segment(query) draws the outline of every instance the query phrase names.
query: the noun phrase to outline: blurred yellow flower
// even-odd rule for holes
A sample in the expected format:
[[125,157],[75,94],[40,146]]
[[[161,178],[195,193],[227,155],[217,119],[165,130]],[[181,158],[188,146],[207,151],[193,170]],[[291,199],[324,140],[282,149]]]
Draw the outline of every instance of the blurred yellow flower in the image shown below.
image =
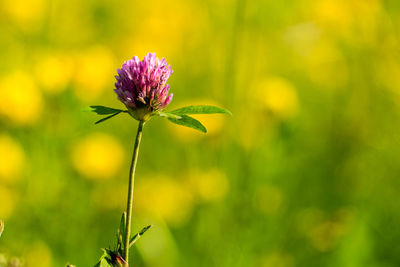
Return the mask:
[[48,245],[41,241],[38,241],[34,243],[25,248],[26,249],[25,256],[26,266],[29,267],[39,266],[42,267],[48,267],[52,266],[52,255],[51,250]]
[[272,77],[262,81],[259,85],[258,91],[255,97],[258,97],[258,101],[266,108],[275,115],[280,118],[285,119],[293,117],[297,113],[298,109],[298,102],[297,93],[294,85],[287,80],[283,78],[279,77]]
[[322,40],[316,44],[309,55],[306,59],[306,70],[311,80],[316,84],[320,86],[324,89],[334,89],[338,88],[343,87],[347,84],[348,80],[348,66],[343,55],[331,40]]
[[219,170],[214,169],[212,170],[198,171],[188,174],[188,180],[190,189],[199,200],[207,202],[218,201],[225,197],[229,189],[229,182],[225,174]]
[[83,101],[91,101],[99,97],[104,92],[105,88],[112,90],[114,87],[115,61],[114,56],[108,48],[103,46],[96,46],[90,48],[78,55],[75,76],[76,87],[75,88],[75,93],[78,98]]
[[137,209],[144,211],[152,215],[160,217],[169,223],[178,226],[184,224],[189,218],[192,212],[193,206],[193,196],[184,186],[182,182],[165,177],[159,177],[157,178],[146,178],[138,180],[137,185],[137,189],[135,192],[135,201]]
[[30,32],[30,31],[35,30],[40,26],[40,23],[43,18],[46,6],[46,0],[4,0],[0,4],[8,17],[18,26],[23,30]]
[[355,0],[351,1],[345,0],[324,0],[311,3],[314,8],[316,22],[326,29],[337,33],[353,42],[371,42],[376,38],[377,28],[377,23],[379,20],[379,15],[381,11],[380,0]]
[[17,178],[20,173],[21,169],[23,166],[25,158],[24,151],[22,147],[10,137],[4,134],[0,134],[0,163],[1,161],[0,168],[0,182],[13,182]]
[[375,64],[373,73],[381,84],[385,85],[387,88],[397,95],[397,104],[399,104],[400,98],[400,61],[398,57],[392,56],[397,53],[399,45],[397,38],[392,36],[387,38],[383,40],[381,45],[378,58]]
[[334,27],[343,31],[348,30],[353,22],[353,17],[352,12],[349,1],[343,0],[324,0],[320,1],[317,1],[314,6],[315,10],[316,19],[324,25]]
[[[222,133],[223,130],[226,123],[227,116],[223,114],[198,114],[194,115],[189,115],[200,121],[207,129],[207,134],[201,133],[193,129],[187,127],[179,126],[169,123],[169,127],[174,136],[180,141],[185,142],[196,141],[207,136],[215,136]],[[210,105],[219,106],[223,107],[223,105],[217,103],[211,100],[206,99],[204,100],[197,100],[191,101],[189,100],[181,104],[177,105],[177,107],[182,107],[192,105]]]
[[52,54],[50,55],[42,56],[38,59],[34,69],[36,78],[39,83],[42,87],[44,91],[53,94],[59,93],[65,90],[72,77],[73,71],[73,63],[70,57],[66,55],[56,54]]
[[281,190],[277,187],[272,185],[268,185],[266,184],[257,188],[257,191],[255,192],[253,202],[254,200],[254,205],[261,211],[269,215],[273,215],[281,211],[284,205],[285,200],[285,196]]
[[[132,50],[137,55],[142,57],[149,52],[155,52],[166,56],[168,61],[170,56],[180,54],[183,46],[187,49],[192,46],[198,46],[203,37],[202,32],[209,31],[209,22],[203,5],[195,2],[175,1],[164,2],[157,0],[151,0],[147,2],[134,2],[128,3],[124,11],[129,13],[126,15],[129,16],[132,9],[135,10],[141,9],[142,13],[138,15],[142,23],[142,27],[136,27],[133,23],[130,29],[132,33],[127,35],[128,37],[125,41],[121,42],[121,51],[126,51],[125,55],[132,57]],[[199,66],[192,66],[193,69]]]
[[11,190],[4,186],[0,185],[0,204],[1,202],[0,209],[0,218],[4,219],[8,219],[12,214],[16,205],[17,197],[14,191]]
[[120,143],[114,137],[101,133],[93,133],[76,143],[71,154],[73,166],[81,175],[91,179],[106,179],[114,177],[119,171],[124,158],[124,150]]
[[76,47],[77,44],[82,49],[82,44],[86,44],[99,41],[95,37],[95,32],[98,28],[98,20],[93,20],[92,13],[92,3],[86,1],[72,0],[65,1],[55,1],[49,2],[51,8],[49,14],[46,27],[46,35],[53,45],[61,45],[63,47]]
[[0,115],[5,117],[16,124],[23,125],[31,124],[37,121],[41,114],[43,102],[42,96],[40,92],[33,81],[32,77],[26,73],[21,71],[18,71],[1,78],[0,83],[0,99],[2,99],[2,103],[0,106]]

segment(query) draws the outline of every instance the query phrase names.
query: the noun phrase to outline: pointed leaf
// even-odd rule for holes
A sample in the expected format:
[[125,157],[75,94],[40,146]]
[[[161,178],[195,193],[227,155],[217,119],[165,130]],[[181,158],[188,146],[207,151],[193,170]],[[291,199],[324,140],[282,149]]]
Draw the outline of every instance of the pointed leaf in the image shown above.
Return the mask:
[[174,110],[169,113],[171,113],[179,115],[188,114],[217,114],[215,113],[227,114],[231,115],[231,112],[223,108],[218,107],[214,106],[206,105],[199,105],[195,106],[189,106]]
[[126,222],[126,212],[123,212],[122,217],[121,215],[120,227],[119,232],[121,236],[125,236]]
[[109,260],[107,258],[108,256],[110,260],[111,258],[111,256],[106,249],[102,249],[103,251],[103,255],[101,256],[99,262],[93,267],[113,267],[109,262]]
[[158,114],[159,116],[164,117],[176,119],[181,119],[181,116],[167,112],[159,111]]
[[149,226],[144,227],[140,232],[136,234],[130,239],[130,243],[129,247],[133,246],[134,243],[148,230],[153,226],[151,225],[147,225]]
[[176,124],[192,128],[202,132],[206,134],[207,130],[202,123],[195,119],[187,115],[180,115],[181,117],[181,119],[177,119],[169,117],[168,120]]
[[99,267],[112,267],[114,266],[110,264],[107,259],[103,258],[105,259],[100,260],[99,265]]
[[107,120],[117,115],[123,111],[119,111],[111,115],[101,119],[95,122],[95,124],[98,124],[105,121],[106,120]]
[[125,112],[124,110],[111,108],[110,107],[100,106],[90,106],[91,109],[87,110],[90,111],[95,112],[97,114],[101,115],[105,115],[112,114],[118,112]]
[[121,217],[120,226],[117,233],[117,245],[116,252],[122,255],[123,254],[123,250],[124,244],[123,240],[125,236],[126,230],[126,212],[123,212],[122,216]]

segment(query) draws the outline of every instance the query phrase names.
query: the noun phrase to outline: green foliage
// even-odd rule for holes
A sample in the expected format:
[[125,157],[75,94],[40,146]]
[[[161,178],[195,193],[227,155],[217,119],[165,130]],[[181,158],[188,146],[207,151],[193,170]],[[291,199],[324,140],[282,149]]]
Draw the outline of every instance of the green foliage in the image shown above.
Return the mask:
[[[106,267],[110,266],[115,267],[123,267],[128,265],[121,256],[123,254],[124,244],[123,240],[125,236],[126,231],[126,212],[124,212],[121,217],[120,224],[119,228],[117,232],[117,244],[115,250],[107,249],[102,249],[103,253],[95,267]],[[152,227],[150,224],[130,238],[129,249],[142,237],[144,233]]]
[[231,115],[231,112],[226,109],[214,106],[206,105],[199,105],[195,106],[189,106],[177,109],[170,112],[170,113],[179,115],[190,114],[219,114],[217,113],[223,114],[227,114]]
[[147,225],[149,226],[144,227],[141,231],[137,233],[132,237],[131,236],[130,243],[129,247],[132,247],[139,238],[148,230],[153,226],[151,225]]
[[205,133],[208,132],[206,128],[201,122],[190,116],[187,115],[190,114],[227,114],[231,115],[231,112],[223,108],[207,105],[199,105],[195,106],[189,106],[177,109],[170,112],[160,112],[159,115],[165,117],[167,117],[169,121],[179,125],[189,127]]
[[115,116],[122,112],[123,111],[118,111],[120,112],[117,112],[111,115],[99,120],[94,123],[97,124],[98,124]]
[[179,119],[172,117],[168,117],[168,120],[173,123],[183,126],[189,127],[205,133],[207,132],[207,130],[203,124],[194,118],[187,115],[180,115],[180,119]]
[[103,251],[103,255],[100,257],[99,262],[93,267],[113,267],[112,263],[111,252],[110,250],[106,249],[102,249]]
[[158,114],[161,118],[162,117],[177,119],[181,119],[181,116],[174,114],[170,112],[159,111]]
[[128,267],[128,265],[125,261],[120,255],[109,249],[103,249],[103,255],[101,256],[99,262],[93,267]]
[[118,109],[116,109],[108,107],[97,105],[93,105],[89,107],[92,108],[87,111],[91,111],[97,113],[95,114],[101,115],[116,114],[114,113],[124,112],[124,110]]
[[[153,116],[158,116],[167,118],[171,122],[179,125],[188,127],[206,133],[207,131],[206,127],[202,123],[196,119],[187,114],[227,114],[231,115],[231,112],[223,108],[207,105],[198,105],[196,106],[189,106],[177,109],[170,112],[164,111],[158,111],[153,114]],[[116,109],[108,107],[95,105],[97,106],[90,106],[90,109],[86,110],[94,112],[99,115],[110,115],[95,122],[96,125],[115,116],[123,112],[129,112],[125,110]]]
[[[122,112],[128,112],[125,110],[116,109],[112,108],[103,106],[95,105],[94,106],[90,106],[90,108],[84,110],[94,112],[99,115],[108,115],[110,116],[108,116],[101,119],[95,122],[95,124],[98,124],[107,120],[121,113]],[[109,114],[112,114],[110,115]]]
[[121,217],[120,226],[117,232],[117,244],[116,253],[122,255],[124,247],[124,242],[123,242],[126,232],[126,212],[123,212],[122,216]]

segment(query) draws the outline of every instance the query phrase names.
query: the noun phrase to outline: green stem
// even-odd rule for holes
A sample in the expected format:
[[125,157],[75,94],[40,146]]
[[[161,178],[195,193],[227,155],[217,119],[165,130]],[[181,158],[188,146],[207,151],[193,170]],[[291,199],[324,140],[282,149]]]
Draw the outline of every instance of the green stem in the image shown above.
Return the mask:
[[124,246],[124,259],[128,264],[130,241],[131,228],[132,212],[133,201],[134,183],[134,179],[136,166],[139,150],[142,135],[142,131],[144,123],[144,121],[139,121],[139,122],[133,153],[132,160],[130,168],[129,185],[128,194],[127,207],[126,214],[127,212],[126,223],[125,235]]

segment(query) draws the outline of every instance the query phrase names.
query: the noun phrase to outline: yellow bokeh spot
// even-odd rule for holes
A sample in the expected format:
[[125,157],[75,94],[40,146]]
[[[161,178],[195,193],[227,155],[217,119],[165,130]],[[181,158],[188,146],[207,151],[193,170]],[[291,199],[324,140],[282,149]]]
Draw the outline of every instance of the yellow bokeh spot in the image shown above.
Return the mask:
[[5,12],[12,21],[18,26],[22,29],[27,31],[36,30],[39,23],[43,17],[46,6],[46,0],[4,0],[1,4]]
[[298,109],[298,99],[296,90],[292,83],[287,80],[283,78],[277,77],[272,77],[261,82],[258,89],[258,98],[261,103],[266,108],[275,115],[283,119],[289,118],[293,116],[297,113]]
[[[174,136],[179,140],[183,142],[194,141],[198,140],[206,136],[215,136],[221,134],[223,130],[226,123],[226,114],[195,114],[190,116],[198,120],[205,126],[207,130],[206,134],[200,132],[194,129],[183,126],[180,126],[175,124],[169,123],[169,127]],[[211,100],[198,100],[190,101],[190,100],[177,106],[182,107],[192,105],[210,105],[223,107],[223,105],[218,104]]]
[[22,147],[10,137],[4,134],[0,134],[0,163],[1,161],[0,168],[0,182],[5,182],[7,183],[15,181],[19,174],[24,163],[25,156]]
[[193,115],[191,116],[198,120],[207,128],[207,135],[212,136],[218,135],[219,134],[223,131],[226,121],[226,116],[228,115],[222,114],[201,114],[197,115]]
[[25,257],[26,265],[28,267],[40,266],[41,267],[48,267],[52,266],[52,256],[51,251],[47,244],[41,241],[39,241],[35,243],[30,245],[26,249]]
[[4,219],[8,219],[12,214],[15,208],[17,198],[14,192],[6,187],[0,185],[0,218]]
[[40,92],[33,81],[32,77],[26,73],[19,71],[21,72],[16,72],[4,77],[0,81],[0,99],[2,99],[2,103],[0,106],[0,115],[19,125],[24,125],[31,124],[37,121],[41,114],[43,102],[42,96]]
[[135,201],[138,209],[146,212],[152,215],[160,217],[169,223],[178,226],[184,224],[189,218],[192,212],[193,206],[193,195],[178,181],[164,177],[158,177],[160,178],[142,179],[138,183],[135,197]]
[[73,63],[70,57],[65,56],[61,55],[48,55],[40,58],[35,66],[35,74],[36,78],[42,87],[44,91],[53,94],[59,93],[65,90],[72,77],[73,71]]
[[283,193],[278,187],[271,185],[264,185],[260,187],[259,187],[255,193],[254,198],[254,205],[261,211],[269,215],[273,215],[277,213],[282,209],[285,199],[285,197]]
[[119,171],[124,158],[124,150],[120,143],[114,138],[108,135],[100,133],[94,133],[79,141],[73,148],[71,156],[73,165],[80,174],[91,179],[106,179],[114,177]]
[[[202,33],[209,30],[209,21],[204,9],[204,5],[196,4],[196,2],[174,1],[165,2],[156,0],[151,0],[147,2],[127,2],[127,8],[123,11],[128,12],[127,16],[129,16],[132,10],[143,10],[139,18],[142,22],[142,27],[136,27],[133,23],[129,29],[132,34],[126,34],[127,38],[120,43],[120,50],[127,52],[123,53],[130,58],[134,55],[143,56],[149,52],[155,52],[159,55],[166,56],[168,61],[173,55],[180,55],[182,45],[187,49],[197,45],[203,36]],[[197,68],[200,66],[193,65],[191,69]],[[190,21],[190,23],[185,22]]]
[[324,28],[334,32],[353,42],[358,42],[363,41],[370,42],[376,39],[377,27],[381,10],[381,5],[379,0],[355,0],[351,1],[345,0],[323,0],[321,1],[313,2],[315,19],[318,24]]
[[229,182],[225,174],[215,168],[214,170],[207,171],[197,172],[189,174],[189,183],[191,191],[202,201],[208,202],[217,201],[223,199],[226,195],[229,189]]
[[315,14],[317,21],[321,22],[323,25],[335,27],[343,31],[349,28],[353,21],[353,16],[352,16],[350,7],[348,3],[350,1],[342,0],[323,0],[317,2],[314,6],[315,10]]
[[306,66],[306,70],[311,80],[316,84],[324,88],[329,88],[327,89],[344,87],[348,81],[348,66],[343,55],[336,46],[333,45],[331,41],[327,40],[323,40],[315,45],[310,54],[306,59],[307,64]]
[[114,88],[114,75],[116,75],[114,67],[114,56],[107,47],[99,46],[89,48],[89,49],[78,55],[75,76],[76,85],[75,90],[76,96],[83,101],[92,101],[101,95],[105,88]]
[[386,86],[391,91],[396,94],[397,98],[395,99],[398,105],[400,104],[400,68],[400,62],[398,58],[392,56],[397,53],[398,49],[398,43],[397,38],[393,37],[389,37],[383,40],[380,48],[379,55],[374,67],[374,73],[376,76],[377,82]]

